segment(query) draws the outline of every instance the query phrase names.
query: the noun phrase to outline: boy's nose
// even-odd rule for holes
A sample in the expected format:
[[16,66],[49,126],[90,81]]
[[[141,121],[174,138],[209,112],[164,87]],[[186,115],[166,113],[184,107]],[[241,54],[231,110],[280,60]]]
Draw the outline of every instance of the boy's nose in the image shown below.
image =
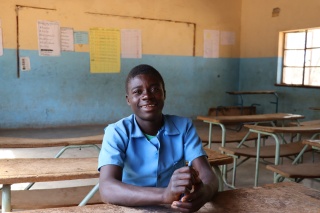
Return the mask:
[[150,98],[152,95],[152,93],[148,90],[144,90],[142,97],[142,98],[146,99],[144,98]]

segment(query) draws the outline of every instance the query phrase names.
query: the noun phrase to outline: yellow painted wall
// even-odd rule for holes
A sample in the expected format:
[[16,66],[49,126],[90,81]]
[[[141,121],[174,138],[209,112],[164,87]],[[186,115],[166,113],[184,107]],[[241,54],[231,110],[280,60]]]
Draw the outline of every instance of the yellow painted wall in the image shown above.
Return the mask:
[[[320,27],[320,0],[307,0],[303,1],[299,0],[243,0],[242,3],[241,26],[241,40],[240,44],[241,48],[240,55],[242,58],[259,57],[276,57],[278,54],[278,48],[279,32],[282,31],[294,30],[304,28]],[[280,9],[280,14],[276,17],[272,17],[273,8],[277,8],[278,6]]]
[[[203,56],[203,30],[208,29],[212,30],[229,31],[235,32],[237,42],[233,45],[220,45],[220,57],[239,57],[240,31],[241,0],[129,0],[96,0],[94,1],[86,0],[2,0],[0,3],[0,18],[2,23],[4,48],[14,49],[17,45],[16,26],[16,5],[21,5],[19,12],[19,31],[22,32],[19,36],[21,49],[37,49],[37,41],[36,20],[41,19],[53,21],[59,21],[61,27],[72,27],[76,31],[88,31],[90,27],[108,27],[121,29],[126,28],[139,28],[143,30],[142,36],[143,42],[143,54],[178,55],[190,55]],[[87,52],[89,49],[87,45],[76,45],[76,51],[83,51]],[[93,15],[88,13],[96,13],[104,15]],[[151,32],[154,27],[158,27],[156,31]],[[139,18],[146,18],[146,20],[139,20]],[[51,10],[45,10],[40,8],[46,8]],[[193,40],[195,35],[195,43]]]

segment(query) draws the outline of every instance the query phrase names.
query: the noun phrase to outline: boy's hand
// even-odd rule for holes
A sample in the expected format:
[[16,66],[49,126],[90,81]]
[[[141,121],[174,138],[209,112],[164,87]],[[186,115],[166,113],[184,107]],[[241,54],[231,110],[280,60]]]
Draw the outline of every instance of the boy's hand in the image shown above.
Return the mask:
[[200,181],[201,183],[201,181],[198,176],[198,172],[196,171],[191,167],[189,167],[185,166],[185,167],[180,168],[175,171],[174,172],[170,180],[170,182],[164,193],[164,198],[163,198],[165,203],[170,203],[170,204],[175,201],[179,201],[181,198],[181,195],[187,195],[193,192],[190,191],[192,190],[194,185]]

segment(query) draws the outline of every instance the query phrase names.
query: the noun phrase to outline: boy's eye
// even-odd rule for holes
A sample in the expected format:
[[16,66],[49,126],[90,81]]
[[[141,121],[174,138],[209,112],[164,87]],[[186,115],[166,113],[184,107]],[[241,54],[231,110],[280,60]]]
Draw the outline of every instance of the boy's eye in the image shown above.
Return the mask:
[[135,90],[134,89],[133,94],[141,94],[143,92],[140,90]]
[[156,87],[155,87],[150,90],[153,92],[159,92],[160,90],[160,88]]

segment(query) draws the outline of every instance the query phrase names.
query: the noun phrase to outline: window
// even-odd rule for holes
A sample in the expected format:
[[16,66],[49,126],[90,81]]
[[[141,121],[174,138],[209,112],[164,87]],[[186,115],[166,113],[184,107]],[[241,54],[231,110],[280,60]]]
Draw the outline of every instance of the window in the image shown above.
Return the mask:
[[282,53],[283,57],[282,66],[282,73],[281,84],[283,85],[320,87],[320,28],[316,29],[307,29],[302,31],[300,30],[298,31],[284,32],[283,37],[283,44]]

